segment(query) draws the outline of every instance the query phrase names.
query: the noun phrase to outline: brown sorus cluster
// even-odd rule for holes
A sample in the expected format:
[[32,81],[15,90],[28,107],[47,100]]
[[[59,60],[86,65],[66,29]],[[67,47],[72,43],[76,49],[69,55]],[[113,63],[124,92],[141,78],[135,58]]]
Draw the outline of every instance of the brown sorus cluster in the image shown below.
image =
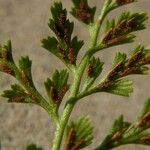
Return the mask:
[[53,99],[56,104],[60,104],[60,99],[59,98],[58,91],[53,87],[51,87],[50,90],[52,99]]
[[109,73],[108,78],[109,80],[113,80],[117,78],[126,76],[132,74],[137,74],[142,73],[140,68],[135,66],[131,67],[122,66],[122,68],[115,69],[115,68]]
[[62,38],[63,38],[63,33],[60,28],[56,23],[55,26],[54,25],[53,30],[57,37]]
[[108,81],[104,82],[97,87],[101,89],[103,90],[107,90],[112,87],[115,83],[112,81]]
[[66,58],[66,53],[64,49],[58,44],[57,46],[57,50],[58,49],[61,56],[64,60],[68,58]]
[[94,67],[91,63],[90,65],[89,63],[87,73],[90,78],[92,78],[94,75]]
[[66,12],[64,10],[61,14],[60,12],[60,15],[58,19],[59,20],[59,24],[62,26],[64,26],[66,21]]
[[76,141],[76,132],[74,128],[71,128],[69,132],[68,137],[66,144],[66,150],[79,150],[79,149],[83,142],[82,140]]
[[145,114],[141,119],[138,125],[140,127],[146,126],[150,127],[150,112],[149,112]]
[[109,74],[107,78],[110,80],[114,79],[114,77],[118,77],[120,70],[121,72],[124,68],[124,62],[120,62]]
[[77,8],[75,14],[76,12],[75,16],[76,14],[76,17],[80,18],[80,20],[81,20],[85,23],[89,23],[93,21],[94,15],[93,13],[87,4],[85,4],[83,0],[81,0],[79,6],[79,8]]
[[[54,31],[58,38],[59,37],[61,39],[62,39],[68,44],[66,45],[70,45],[71,35],[71,34],[68,28],[67,29],[66,20],[67,22],[66,17],[66,13],[64,10],[62,13],[61,11],[59,18],[58,17],[58,21],[57,25],[55,22],[55,26],[53,28]],[[57,46],[57,50],[58,48],[60,55],[61,53],[61,56],[64,60],[69,62],[71,64],[75,64],[76,60],[76,58],[74,50],[72,47],[66,49],[65,51],[64,47],[63,49],[59,43]]]
[[67,28],[63,27],[64,26],[60,26],[56,24],[55,25],[53,28],[54,31],[58,38],[59,36],[60,39],[64,39],[64,40],[67,44],[70,40],[70,34]]
[[59,28],[58,32],[59,31],[61,35],[61,39],[62,37],[64,39],[66,43],[70,42],[70,34],[68,28],[66,26],[66,15],[67,15],[65,11],[61,12],[59,17],[58,20],[59,20],[58,25],[58,30]]
[[135,53],[131,58],[127,60],[127,62],[125,66],[125,70],[124,68],[123,72],[120,73],[120,77],[121,77],[131,74],[142,73],[140,67],[135,64],[139,63],[143,56],[142,52],[143,54],[143,49],[141,49],[141,50]]
[[142,57],[143,50],[141,50],[137,52],[131,57],[132,58],[128,60],[127,65],[129,67],[131,67],[135,65],[135,63],[137,63]]
[[27,74],[23,71],[21,71],[21,77],[24,83],[28,85],[32,85],[32,82],[29,78]]
[[129,4],[127,3],[135,2],[135,0],[117,0],[117,4],[120,5]]
[[150,64],[150,56],[145,56],[144,58],[143,54],[143,50],[141,50],[137,52],[129,59],[127,61],[121,62],[109,73],[107,77],[109,81],[110,80],[113,80],[117,78],[126,76],[132,74],[140,74],[142,73],[141,66],[143,65]]
[[69,48],[68,57],[69,63],[71,64],[75,64],[76,60],[76,55],[75,57],[74,49],[73,48]]
[[121,36],[119,36],[109,40],[106,42],[106,38],[103,42],[104,45],[105,43],[105,45],[109,46],[113,45],[118,44],[122,41],[126,39],[128,37],[125,35]]
[[69,43],[70,41],[70,34],[68,28],[64,28],[64,39],[66,43]]
[[139,63],[141,64],[139,65],[143,65],[150,64],[150,56],[145,56],[147,57],[142,58]]
[[0,71],[4,72],[13,76],[15,76],[15,74],[13,70],[12,71],[12,67],[11,69],[7,63],[1,63],[0,66]]
[[123,34],[128,33],[134,30],[137,26],[137,25],[134,19],[129,19],[131,20],[124,20],[119,23],[116,27],[112,28],[108,31],[103,39],[102,43],[109,46],[120,43],[122,41],[126,39],[127,37],[128,36]]
[[114,141],[119,141],[122,137],[122,133],[119,131],[118,131],[112,136],[111,140]]
[[142,60],[146,57],[143,58],[143,53],[142,55],[143,51],[144,50],[139,50],[141,51],[136,52],[127,62],[125,66],[125,67],[124,71],[120,73],[120,77],[126,76],[130,74],[135,74],[142,73],[140,68],[141,67],[136,65],[138,62],[140,65],[144,65],[145,64],[140,64],[141,60]]
[[4,61],[9,61],[11,59],[10,52],[6,49],[4,47],[1,53],[1,56]]
[[143,144],[149,144],[150,142],[150,136],[144,136],[146,137],[142,137],[140,140],[140,143]]
[[75,53],[73,48],[69,48],[68,50],[64,50],[63,47],[62,49],[60,45],[58,45],[57,48],[58,49],[61,56],[64,60],[69,62],[71,64],[75,64],[76,62],[76,58]]
[[26,92],[25,91],[26,96],[30,98],[33,104],[34,103],[38,103],[39,101],[32,93]]
[[67,27],[66,20],[67,22],[66,17],[66,13],[67,12],[63,11],[59,14],[61,15],[58,17],[58,22],[55,23],[53,29],[53,30],[57,36],[58,38],[63,39],[64,39],[65,42],[68,43],[70,42],[70,32],[68,28]]
[[76,131],[72,128],[71,127],[69,134],[68,133],[68,138],[66,144],[66,150],[71,150],[72,146],[73,147],[76,135]]
[[58,93],[59,93],[58,96],[58,97],[61,101],[68,90],[68,85],[64,86]]
[[130,67],[132,68],[127,68],[122,72],[119,74],[119,77],[123,77],[131,74],[137,74],[142,73],[139,67]]
[[0,71],[1,71],[14,76],[15,74],[11,67],[10,68],[9,62],[11,59],[11,55],[8,49],[6,48],[2,48],[2,50],[0,54],[0,59],[1,57],[2,61],[0,65]]
[[21,94],[24,96],[19,96],[21,95],[17,96],[17,94],[15,97],[11,98],[9,102],[23,103],[27,103],[25,100],[25,96],[29,97],[31,100],[30,102],[35,103],[37,103],[37,99],[30,93],[25,93],[27,92]]
[[12,98],[11,98],[9,102],[13,102],[18,103],[24,102],[22,98],[20,96],[16,96]]
[[67,85],[65,86],[60,90],[58,91],[53,87],[51,87],[50,92],[51,92],[51,96],[54,101],[54,103],[58,104],[58,106],[61,102],[64,96],[68,89],[68,86]]
[[120,38],[121,37],[121,41],[123,37],[123,40],[125,36],[122,37],[121,35],[120,37],[118,35],[116,38],[115,34],[115,30],[114,29],[116,28],[114,28],[110,30],[105,34],[105,36],[102,41],[102,43],[108,46],[110,46],[114,44],[116,44],[120,42]]

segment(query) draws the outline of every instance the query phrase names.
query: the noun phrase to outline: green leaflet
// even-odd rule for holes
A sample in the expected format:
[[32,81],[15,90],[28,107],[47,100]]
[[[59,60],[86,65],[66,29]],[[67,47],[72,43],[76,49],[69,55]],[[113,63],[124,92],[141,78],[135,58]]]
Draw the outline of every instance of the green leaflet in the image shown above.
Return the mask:
[[127,56],[125,55],[127,54],[118,52],[115,57],[112,65],[114,67],[120,63],[125,61]]
[[26,80],[30,80],[30,82],[32,82],[32,78],[31,71],[32,62],[29,58],[28,56],[24,57],[20,57],[22,58],[19,60],[19,67],[21,71],[24,75],[24,78],[26,78]]
[[12,55],[12,50],[11,41],[9,41],[3,46],[0,45],[0,71],[3,72],[4,72],[13,76],[15,76],[15,74],[13,66],[15,65],[14,62]]
[[116,22],[115,19],[109,20],[106,21],[105,30],[105,32],[108,32],[110,29],[115,28],[116,28],[121,31],[122,35],[123,34],[127,33],[126,34],[134,31],[141,30],[145,29],[145,25],[144,23],[148,18],[147,14],[145,13],[135,13],[131,14],[130,12],[123,12],[120,16]]
[[[57,70],[56,70],[52,77],[52,79],[47,79],[49,80],[49,84],[48,81],[46,84],[46,82],[44,83],[48,86],[49,85],[50,87],[52,85],[53,86],[58,90],[59,90],[64,86],[67,84],[69,74],[68,74],[67,70],[63,70],[60,72]],[[47,84],[48,83],[48,85]]]
[[0,59],[2,59],[6,61],[13,62],[12,51],[12,47],[10,39],[8,42],[7,40],[7,43],[3,46],[0,45]]
[[101,73],[103,69],[103,65],[104,63],[99,60],[101,59],[93,57],[92,57],[88,65],[87,70],[87,75],[85,80],[85,84],[83,86],[83,90],[82,88],[83,91],[88,90],[97,78]]
[[2,95],[3,97],[8,98],[8,102],[25,103],[36,103],[35,99],[31,97],[33,96],[31,95],[30,95],[27,93],[26,92],[20,85],[16,84],[12,85],[11,84],[11,89],[9,90],[5,90]]
[[110,29],[115,27],[116,23],[115,25],[115,19],[111,19],[113,20],[107,20],[105,26],[105,32],[109,31]]
[[59,17],[61,12],[65,12],[63,13],[67,14],[67,12],[65,8],[64,10],[61,2],[55,2],[53,6],[51,8],[51,13],[55,22],[56,20],[58,23],[59,19],[58,20]]
[[119,18],[117,24],[118,25],[122,22],[126,20],[127,21],[129,22],[127,23],[131,23],[131,24],[130,28],[133,29],[129,32],[133,31],[132,32],[134,31],[141,30],[145,29],[145,25],[144,23],[148,18],[147,13],[132,13],[132,14],[129,12],[123,12]]
[[132,81],[125,79],[127,80],[123,79],[118,80],[114,81],[115,82],[111,84],[113,85],[106,87],[108,88],[102,88],[102,92],[103,91],[114,94],[122,96],[130,96],[130,95],[133,91],[133,86],[132,88],[133,82]]
[[150,63],[150,54],[149,56],[150,49],[148,49],[141,45],[138,46],[131,52],[130,57],[128,60],[127,65],[130,66],[135,66],[140,68],[141,72],[138,73],[142,74],[147,74],[149,70],[149,67],[145,65],[149,65]]
[[29,58],[28,56],[24,57],[20,57],[22,58],[19,60],[19,65],[20,69],[29,73],[31,72],[31,68],[32,62]]
[[150,56],[150,49],[146,49],[145,48],[144,53],[146,56]]
[[108,79],[113,80],[118,79],[124,77],[128,75],[137,74],[148,74],[149,72],[149,68],[148,66],[150,63],[149,49],[145,49],[142,45],[139,45],[133,50],[128,58],[127,59],[127,55],[124,53],[117,53],[112,64],[113,68],[111,72],[109,73],[108,78]]
[[[83,148],[87,146],[92,143],[93,137],[93,125],[92,127],[91,122],[89,118],[90,117],[82,117],[78,119],[77,122],[72,122],[68,125],[67,132],[67,137],[66,141],[67,143],[66,147],[72,149],[70,148],[74,148],[75,146],[79,146],[77,147],[78,149]],[[73,131],[74,132],[74,136],[71,136],[71,132]],[[78,143],[79,145],[76,144]]]
[[56,2],[55,1],[54,6],[51,7],[51,11],[53,19],[51,19],[49,20],[49,24],[48,24],[51,30],[56,34],[57,38],[63,42],[70,43],[71,39],[71,35],[73,31],[74,25],[73,23],[68,20],[67,19],[67,13],[66,9],[63,9],[62,4],[61,2]]
[[48,36],[47,38],[42,40],[41,43],[42,41],[42,47],[46,49],[59,58],[62,59],[62,58],[57,47],[58,43],[58,42],[55,37],[50,37]]
[[68,70],[63,70],[59,72],[60,71],[56,70],[52,77],[52,80],[54,85],[56,89],[60,90],[63,86],[67,85],[67,83],[69,75],[67,71]]
[[81,49],[84,44],[85,43],[81,40],[78,40],[77,36],[76,36],[72,39],[71,43],[71,47],[75,48],[74,49],[75,56],[76,58],[78,54],[80,49]]
[[44,82],[46,90],[48,95],[51,101],[51,99],[53,100],[52,103],[57,104],[59,105],[61,102],[63,98],[69,87],[68,82],[67,84],[69,75],[67,71],[68,70],[63,70],[59,72],[60,71],[56,70],[52,77],[52,79],[49,79],[49,77],[45,83]]
[[143,45],[139,45],[133,49],[130,54],[131,57],[135,55],[136,53],[141,52],[142,53],[146,50],[144,46]]
[[[118,146],[125,144],[135,144],[150,145],[150,139],[149,141],[150,131],[150,126],[149,128],[150,120],[150,112],[149,108],[150,104],[150,99],[147,99],[144,105],[143,110],[139,119],[138,120],[138,121],[131,123],[124,121],[124,119],[123,115],[120,115],[114,122],[108,135],[106,136],[104,140],[95,150],[107,149],[111,149]],[[144,115],[147,114],[146,116]]]
[[111,136],[112,135],[116,133],[118,131],[122,133],[132,124],[129,123],[124,121],[123,115],[121,115],[118,117],[119,118],[115,120],[110,131]]
[[104,63],[99,60],[101,59],[93,57],[92,57],[89,63],[88,70],[88,77],[90,78],[94,78],[94,79],[98,77],[102,71],[103,67],[103,65]]
[[74,5],[73,9],[72,7],[71,13],[74,17],[86,24],[88,24],[93,23],[94,19],[94,16],[96,11],[96,7],[90,8],[92,7],[89,7],[87,0],[72,0],[72,1]]
[[[50,19],[49,27],[52,29],[58,38],[58,39],[63,40],[68,44],[69,44],[71,40],[71,36],[73,29],[73,23],[70,23],[69,20],[66,19],[67,15],[67,13],[66,9],[64,9],[62,8],[62,4],[60,3],[56,3],[55,2],[54,7],[51,8],[51,12],[52,12],[53,19]],[[51,23],[52,22],[54,23]]]
[[104,39],[103,37],[102,43],[109,46],[115,45],[129,43],[134,41],[135,36],[131,34],[132,32],[141,30],[145,29],[145,22],[148,18],[147,14],[145,13],[135,13],[131,14],[130,12],[123,12],[119,18],[118,21],[116,21],[113,19],[109,21],[106,21],[105,32]]
[[62,5],[63,4],[59,2],[55,2],[54,4],[55,5],[51,7],[52,19],[49,20],[49,24],[48,24],[51,30],[55,33],[56,37],[48,37],[42,40],[42,46],[46,49],[52,53],[60,59],[66,64],[76,65],[76,61],[77,57],[79,51],[83,45],[83,41],[78,40],[78,39],[76,36],[72,38],[72,34],[74,26],[74,24],[67,19],[67,13],[66,9],[63,9]]

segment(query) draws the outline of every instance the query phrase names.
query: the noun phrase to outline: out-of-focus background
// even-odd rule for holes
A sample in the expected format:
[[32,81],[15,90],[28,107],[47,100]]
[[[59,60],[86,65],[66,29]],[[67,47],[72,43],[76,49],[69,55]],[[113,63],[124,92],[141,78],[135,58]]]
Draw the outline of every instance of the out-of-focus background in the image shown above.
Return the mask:
[[[0,43],[2,44],[10,38],[12,41],[14,58],[17,62],[20,57],[28,54],[33,61],[33,65],[32,69],[34,81],[39,91],[45,95],[43,83],[48,76],[52,75],[55,69],[61,69],[65,67],[57,58],[42,48],[41,45],[40,40],[48,35],[52,34],[47,25],[48,20],[50,16],[50,12],[49,9],[52,4],[52,0],[0,0]],[[1,150],[24,150],[26,145],[30,143],[35,143],[45,149],[43,150],[50,150],[51,145],[54,132],[54,127],[46,112],[41,108],[37,106],[22,104],[8,104],[4,98],[0,98],[0,132]],[[150,76],[140,76],[137,75],[129,77],[134,80],[134,92],[130,98],[126,98],[109,94],[103,93],[92,95],[78,103],[73,112],[72,118],[76,118],[82,115],[89,115],[96,126],[94,132],[95,139],[93,144],[87,149],[90,150],[94,148],[105,136],[111,125],[113,120],[121,114],[123,114],[128,121],[133,121],[136,117],[143,104],[145,98],[150,97]],[[132,44],[114,47],[113,49],[108,49],[96,54],[98,56],[104,61],[106,62],[103,76],[110,68],[111,63],[117,51],[122,51],[127,52],[139,43],[141,43],[148,46],[150,42],[149,34],[150,36],[150,21],[147,21],[147,29],[137,33],[136,43]],[[128,11],[137,12],[144,11],[150,14],[150,0],[139,0],[139,2],[125,6],[113,11],[108,17],[110,18],[119,15],[120,11]],[[74,34],[87,41],[89,35],[87,29],[81,23],[76,20],[75,24]],[[6,74],[0,73],[0,94],[4,90],[9,88],[10,84],[15,83],[15,80]],[[148,147],[131,145],[118,148],[120,150],[148,150]],[[90,3],[97,6],[97,15],[100,11],[103,0],[92,0]],[[70,10],[71,6],[71,1],[63,0],[64,6]],[[81,56],[88,46],[85,44],[79,55]],[[70,20],[75,20],[70,14],[69,13]]]

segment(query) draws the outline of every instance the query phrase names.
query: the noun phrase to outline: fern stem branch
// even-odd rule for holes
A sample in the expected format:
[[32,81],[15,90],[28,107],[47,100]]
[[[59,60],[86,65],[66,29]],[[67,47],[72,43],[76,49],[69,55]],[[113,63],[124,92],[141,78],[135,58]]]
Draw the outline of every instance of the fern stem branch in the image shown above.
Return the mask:
[[60,125],[58,126],[57,127],[54,138],[52,150],[60,150],[61,143],[65,129],[66,126],[68,122],[70,116],[75,104],[77,99],[77,95],[80,87],[82,77],[85,69],[87,65],[92,54],[93,49],[97,49],[96,50],[100,47],[97,47],[97,42],[100,28],[102,24],[103,20],[105,17],[107,13],[106,8],[107,10],[108,4],[107,0],[106,0],[103,6],[103,8],[97,22],[92,26],[92,31],[90,31],[90,44],[88,52],[85,55],[81,61],[81,64],[80,62],[79,66],[75,72],[74,79],[74,81],[71,88],[70,97],[67,103],[62,115],[60,119]]

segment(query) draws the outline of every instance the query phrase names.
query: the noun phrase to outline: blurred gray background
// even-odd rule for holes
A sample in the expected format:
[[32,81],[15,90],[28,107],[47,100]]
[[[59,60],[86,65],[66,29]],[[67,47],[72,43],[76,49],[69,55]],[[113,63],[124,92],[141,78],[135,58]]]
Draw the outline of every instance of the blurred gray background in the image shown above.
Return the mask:
[[[32,69],[34,81],[39,91],[45,95],[45,92],[43,84],[46,78],[52,74],[56,68],[61,69],[65,67],[57,58],[42,48],[41,45],[40,40],[48,35],[52,35],[47,25],[48,20],[50,16],[50,12],[49,9],[52,4],[52,0],[0,0],[0,42],[1,44],[10,39],[12,40],[14,58],[17,62],[22,55],[29,55],[33,61],[33,65]],[[35,143],[45,149],[43,150],[50,150],[51,145],[54,132],[54,127],[46,112],[41,108],[37,106],[21,104],[8,104],[4,98],[0,98],[0,132],[1,150],[24,150],[26,145],[30,143]],[[140,76],[139,75],[128,77],[134,80],[134,91],[130,98],[126,98],[109,94],[103,93],[92,95],[78,103],[73,112],[72,118],[76,118],[82,115],[89,115],[96,127],[94,131],[95,140],[91,146],[86,150],[92,150],[105,136],[111,125],[113,120],[121,114],[123,114],[128,121],[134,121],[134,120],[143,104],[145,98],[150,97],[150,76]],[[133,47],[140,43],[141,43],[148,47],[150,40],[149,36],[150,34],[150,21],[147,21],[147,29],[140,32],[136,33],[137,37],[135,43],[127,45],[114,47],[113,49],[108,49],[96,54],[98,56],[104,61],[106,62],[104,71],[101,75],[105,75],[109,69],[116,52],[121,50],[128,53]],[[112,12],[113,13],[107,17],[111,18],[117,15],[122,11],[125,10],[136,12],[144,11],[150,14],[150,0],[139,0],[139,2],[120,8]],[[74,34],[77,35],[86,42],[88,41],[88,32],[84,25],[76,21],[75,24]],[[9,88],[10,84],[15,83],[15,80],[6,74],[0,73],[0,94],[4,90]],[[129,146],[124,146],[117,149],[121,150],[148,150],[148,147],[131,145]],[[100,11],[103,0],[90,0],[91,5],[97,5],[97,15]],[[64,6],[70,10],[71,6],[71,1],[63,0]],[[78,56],[82,56],[87,47],[86,43]],[[70,16],[69,13],[70,20],[76,20]]]

